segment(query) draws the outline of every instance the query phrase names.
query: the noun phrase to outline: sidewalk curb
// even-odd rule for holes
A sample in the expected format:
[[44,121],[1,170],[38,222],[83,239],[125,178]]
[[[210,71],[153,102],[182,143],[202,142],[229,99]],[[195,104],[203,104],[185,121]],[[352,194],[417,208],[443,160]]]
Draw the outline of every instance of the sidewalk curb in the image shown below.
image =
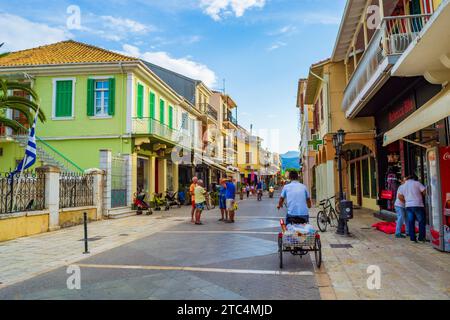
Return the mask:
[[323,263],[323,261],[320,269],[318,269],[315,263],[315,260],[312,256],[311,260],[313,260],[314,272],[317,284],[319,289],[319,293],[321,298],[321,300],[337,300],[337,296],[334,289],[330,278]]

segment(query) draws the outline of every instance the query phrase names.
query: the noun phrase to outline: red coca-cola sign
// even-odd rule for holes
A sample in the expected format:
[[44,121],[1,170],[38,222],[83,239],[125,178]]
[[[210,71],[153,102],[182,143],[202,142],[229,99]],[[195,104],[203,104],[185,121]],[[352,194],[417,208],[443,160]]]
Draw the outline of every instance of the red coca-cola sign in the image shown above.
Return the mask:
[[391,124],[398,121],[403,119],[415,110],[414,102],[412,98],[412,97],[409,98],[403,101],[398,105],[391,109],[388,116],[389,122]]

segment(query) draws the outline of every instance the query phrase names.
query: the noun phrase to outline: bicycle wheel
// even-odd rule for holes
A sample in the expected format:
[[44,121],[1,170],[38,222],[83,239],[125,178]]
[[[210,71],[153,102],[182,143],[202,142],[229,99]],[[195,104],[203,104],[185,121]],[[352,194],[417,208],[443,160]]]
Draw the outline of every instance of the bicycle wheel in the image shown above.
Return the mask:
[[320,211],[317,215],[317,223],[318,227],[321,232],[326,232],[328,223],[328,218],[324,211]]
[[339,218],[336,212],[333,208],[331,208],[329,214],[329,222],[331,227],[338,227],[338,224]]
[[319,268],[320,269],[322,261],[322,257],[321,244],[320,238],[316,238],[315,241],[315,260],[317,268]]

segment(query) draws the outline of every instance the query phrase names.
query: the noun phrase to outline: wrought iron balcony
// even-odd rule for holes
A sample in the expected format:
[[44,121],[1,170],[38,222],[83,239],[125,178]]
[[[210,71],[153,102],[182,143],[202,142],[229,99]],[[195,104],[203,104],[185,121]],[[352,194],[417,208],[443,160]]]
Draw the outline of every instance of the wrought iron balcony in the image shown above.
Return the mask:
[[233,116],[231,112],[229,112],[224,114],[223,120],[226,121],[230,122],[236,126],[238,125],[237,119]]
[[199,102],[198,107],[202,114],[206,116],[207,117],[214,119],[216,121],[218,121],[218,112],[208,103],[200,103]]
[[417,36],[429,19],[432,14],[425,14],[421,15],[401,16],[385,17],[380,26],[375,32],[350,79],[344,92],[344,96],[342,104],[342,109],[346,112],[346,116],[352,118],[363,108],[366,102],[385,79],[390,76],[389,71],[409,45]]

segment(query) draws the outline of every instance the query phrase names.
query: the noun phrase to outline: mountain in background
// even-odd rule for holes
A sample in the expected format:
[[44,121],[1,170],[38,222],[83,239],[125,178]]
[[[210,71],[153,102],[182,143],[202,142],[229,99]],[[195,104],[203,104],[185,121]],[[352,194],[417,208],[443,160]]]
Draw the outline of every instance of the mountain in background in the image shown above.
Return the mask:
[[282,167],[282,170],[285,170],[290,168],[299,169],[300,169],[299,162],[299,152],[297,151],[290,151],[288,152],[280,155]]

